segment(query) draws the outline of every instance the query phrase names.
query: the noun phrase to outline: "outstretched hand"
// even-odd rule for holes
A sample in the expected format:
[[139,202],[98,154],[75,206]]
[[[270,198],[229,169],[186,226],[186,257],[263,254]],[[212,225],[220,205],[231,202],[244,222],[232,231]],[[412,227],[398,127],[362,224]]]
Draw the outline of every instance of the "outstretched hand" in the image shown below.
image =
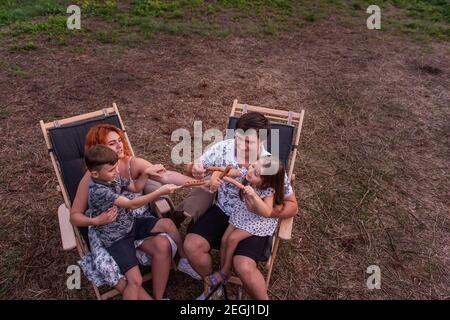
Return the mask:
[[196,179],[203,179],[205,176],[205,172],[206,172],[205,168],[204,168],[202,163],[194,163],[192,167],[192,176]]
[[160,195],[166,195],[171,194],[176,190],[181,188],[183,186],[179,186],[172,184],[166,184],[162,186],[157,190],[162,194]]

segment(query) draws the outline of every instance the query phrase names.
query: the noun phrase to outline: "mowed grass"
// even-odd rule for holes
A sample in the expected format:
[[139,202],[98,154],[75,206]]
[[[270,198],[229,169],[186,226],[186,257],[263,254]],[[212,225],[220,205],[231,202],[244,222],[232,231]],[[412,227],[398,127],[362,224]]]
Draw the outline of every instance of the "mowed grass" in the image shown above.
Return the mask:
[[387,27],[387,29],[395,29],[412,36],[422,38],[426,36],[433,38],[450,41],[450,1],[446,0],[389,0],[373,1],[365,0],[363,1],[354,2],[354,6],[366,8],[372,4],[378,4],[381,9],[382,19]]
[[[223,38],[234,35],[275,36],[300,29],[306,24],[316,23],[322,19],[335,15],[356,17],[361,25],[365,25],[365,20],[368,16],[365,9],[374,3],[382,8],[382,29],[399,31],[420,39],[433,38],[444,40],[450,40],[450,3],[446,0],[433,0],[429,1],[419,0],[408,1],[402,0],[386,0],[376,1],[362,0],[344,1],[336,0],[304,1],[282,0],[218,0],[214,1],[194,0],[133,0],[126,6],[115,0],[83,0],[74,2],[63,0],[6,0],[0,3],[0,27],[9,26],[0,30],[0,35],[4,37],[16,37],[16,43],[9,48],[13,51],[27,52],[39,48],[38,38],[42,36],[48,41],[62,45],[66,45],[82,34],[85,38],[102,43],[116,43],[130,47],[137,46],[141,41],[158,33],[183,36],[198,35],[206,37]],[[82,17],[82,30],[68,30],[66,26],[67,16],[66,7],[73,2],[81,7]],[[108,28],[100,28],[94,21],[107,22]]]
[[[411,228],[409,222],[418,219],[399,204],[395,190],[400,189],[402,195],[409,195],[411,184],[399,184],[397,176],[416,177],[416,181],[427,181],[419,169],[399,167],[405,150],[412,150],[405,158],[413,158],[415,146],[408,144],[412,137],[419,141],[438,141],[445,146],[443,138],[448,130],[437,131],[431,138],[424,133],[419,120],[415,121],[408,105],[388,101],[379,105],[381,112],[369,112],[362,108],[368,102],[348,94],[348,83],[341,83],[339,89],[320,92],[321,105],[328,107],[337,101],[337,107],[331,124],[320,128],[321,121],[315,121],[309,114],[301,139],[306,156],[297,166],[299,174],[307,172],[306,184],[314,185],[329,181],[325,186],[320,186],[301,199],[302,212],[314,212],[307,223],[321,227],[312,239],[317,247],[310,248],[324,251],[334,258],[339,252],[354,253],[354,263],[360,270],[380,259],[378,253],[369,249],[361,253],[361,242],[381,241],[380,248],[388,253],[394,252],[392,260],[384,258],[391,265],[415,265],[422,249],[412,236],[403,241],[399,234],[383,225],[379,216],[380,210],[399,225],[418,233],[431,221],[423,218]],[[74,1],[82,7],[82,30],[72,31],[66,28],[66,8],[68,1],[0,1],[0,41],[9,40],[7,47],[13,53],[40,55],[39,50],[48,44],[69,45],[74,38],[92,41],[91,45],[114,44],[124,47],[136,47],[142,45],[142,40],[160,33],[176,36],[228,37],[246,35],[269,38],[300,30],[306,25],[314,25],[331,16],[349,17],[358,23],[360,30],[365,28],[366,8],[371,4],[378,4],[382,10],[382,32],[396,31],[412,38],[449,40],[449,1],[346,1],[328,0],[306,1],[155,1],[143,0],[127,1],[128,7],[117,1]],[[13,210],[6,210],[2,213],[5,229],[0,238],[9,245],[1,247],[0,270],[0,297],[21,297],[14,288],[15,272],[25,267],[32,272],[27,278],[39,288],[55,287],[54,293],[64,281],[65,270],[47,267],[53,262],[37,260],[26,253],[30,245],[18,240],[16,233],[6,231],[21,224],[11,222]],[[345,277],[346,271],[331,270],[335,264],[325,261],[330,266],[330,272],[318,272],[313,290],[321,292],[313,297],[342,298],[332,286],[336,278]],[[15,79],[35,79],[36,75],[23,64],[0,61],[0,71]],[[59,248],[59,238],[53,238],[51,246],[46,247],[49,237],[42,234],[35,249],[47,258],[48,247]],[[282,244],[281,255],[290,259],[301,255],[301,249],[288,242]],[[445,272],[430,253],[430,288],[434,278]],[[392,293],[396,287],[406,291],[414,288],[401,278],[396,282],[382,284]],[[434,66],[423,65],[420,78],[445,72]],[[0,120],[10,119],[14,112],[11,106],[0,105]],[[66,266],[76,260],[76,253],[61,255],[57,265]],[[42,158],[44,169],[36,173],[40,180],[46,174],[53,177],[47,158]],[[324,145],[319,138],[335,136],[336,132],[342,134],[341,141],[332,140],[336,146]],[[35,230],[57,230],[56,220],[50,225],[43,219]],[[43,199],[38,204],[41,208],[56,208],[56,203],[48,203]],[[35,236],[29,229],[23,228],[21,239]],[[416,214],[427,217],[426,209],[417,204]],[[383,275],[395,277],[397,272],[394,267]],[[338,248],[321,246],[327,241],[333,241]],[[368,231],[366,236],[365,228],[380,223],[379,227]],[[23,296],[30,297],[34,289],[29,287]],[[0,166],[1,176],[7,177],[7,172],[1,170],[7,164]],[[362,124],[352,132],[352,122]],[[32,154],[24,153],[23,159],[33,159]],[[401,127],[407,123],[411,130],[407,131]],[[36,263],[45,273],[33,268]],[[327,78],[322,83],[334,83]],[[404,149],[400,154],[399,146],[403,144]],[[60,201],[55,194],[52,201]],[[52,272],[59,278],[55,282]],[[329,168],[330,163],[337,169]]]

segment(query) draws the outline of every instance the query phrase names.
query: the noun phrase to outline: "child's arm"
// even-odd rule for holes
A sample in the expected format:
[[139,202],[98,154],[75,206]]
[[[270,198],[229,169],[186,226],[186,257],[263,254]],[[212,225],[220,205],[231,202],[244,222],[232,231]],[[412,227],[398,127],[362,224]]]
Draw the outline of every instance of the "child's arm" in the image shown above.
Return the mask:
[[113,204],[119,207],[133,210],[153,201],[164,195],[173,193],[175,190],[180,188],[180,186],[170,184],[166,184],[161,187],[155,191],[146,195],[140,196],[135,198],[131,200],[123,196],[119,196]]
[[245,186],[244,189],[244,195],[247,197],[251,197],[254,202],[254,205],[255,209],[254,213],[264,217],[271,217],[272,211],[273,211],[273,207],[274,195],[272,195],[268,196],[263,199],[259,197],[251,186]]
[[165,172],[165,168],[161,165],[160,164],[156,165],[151,165],[144,170],[140,175],[137,180],[132,181],[131,180],[129,185],[127,188],[129,191],[137,193],[142,191],[149,177],[150,176],[154,177],[159,176],[163,173]]

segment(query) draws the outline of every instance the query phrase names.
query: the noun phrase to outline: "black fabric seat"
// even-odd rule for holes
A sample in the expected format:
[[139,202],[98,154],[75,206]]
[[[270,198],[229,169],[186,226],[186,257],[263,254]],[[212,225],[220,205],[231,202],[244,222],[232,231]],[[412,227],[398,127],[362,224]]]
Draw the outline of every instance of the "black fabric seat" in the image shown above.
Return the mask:
[[[56,127],[48,130],[49,135],[53,149],[55,155],[60,167],[63,181],[69,196],[71,203],[74,200],[78,186],[84,174],[84,146],[87,134],[90,128],[100,124],[111,124],[121,129],[120,121],[117,115],[110,115],[84,121],[68,125]],[[87,227],[81,227],[79,229],[88,244],[87,233]]]

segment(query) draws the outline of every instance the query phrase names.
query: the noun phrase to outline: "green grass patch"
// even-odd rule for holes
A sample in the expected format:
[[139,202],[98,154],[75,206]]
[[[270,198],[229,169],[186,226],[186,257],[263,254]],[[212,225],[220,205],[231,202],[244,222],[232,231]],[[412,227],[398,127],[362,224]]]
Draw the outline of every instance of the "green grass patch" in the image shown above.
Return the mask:
[[215,1],[193,0],[134,0],[133,3],[134,8],[133,10],[134,14],[141,16],[147,16],[171,18],[178,18],[184,16],[185,14],[200,13],[204,13],[211,14],[223,11],[225,9],[235,8],[241,10],[250,11],[273,10],[287,13],[291,13],[293,7],[292,0],[219,0]]
[[34,43],[33,41],[27,41],[26,43],[22,44],[15,45],[10,48],[10,51],[13,52],[26,52],[31,51],[37,49],[37,47]]
[[[48,41],[56,43],[60,45],[67,45],[69,41],[72,37],[89,31],[88,29],[84,27],[80,30],[69,30],[67,27],[67,18],[64,16],[48,16],[45,20],[39,21],[18,22],[12,25],[8,34],[13,37],[17,38],[18,43],[11,48],[14,51],[20,51],[25,52],[36,49],[37,47],[34,43],[41,36],[45,37]],[[24,38],[26,42],[20,43]]]
[[[134,6],[133,13],[138,16],[148,16],[157,17],[174,18],[178,18],[182,17],[187,10],[192,11],[197,8],[205,6],[205,2],[202,0],[175,0],[171,1],[155,0],[136,0],[133,2]],[[212,5],[210,8],[212,9]]]
[[68,29],[66,24],[67,18],[64,16],[49,16],[46,20],[39,22],[20,22],[13,26],[12,36],[17,37],[26,34],[31,34],[35,35],[40,34],[45,34],[51,37],[59,35],[68,34],[71,30]]
[[11,112],[5,109],[2,109],[5,107],[0,107],[0,120],[5,120],[11,117]]
[[316,14],[312,13],[309,13],[305,15],[304,18],[307,22],[314,22],[318,19],[317,18]]
[[114,30],[110,31],[97,31],[93,33],[93,36],[95,40],[105,44],[111,43],[115,43],[118,41],[119,37],[119,33],[117,30]]
[[[186,35],[193,34],[223,38],[231,34],[239,35],[276,36],[287,30],[293,30],[333,15],[347,15],[355,17],[352,21],[360,20],[363,28],[368,15],[365,11],[369,5],[374,4],[381,6],[382,22],[382,30],[399,30],[414,38],[421,36],[446,40],[450,40],[450,1],[446,0],[349,0],[306,0],[302,1],[282,0],[131,0],[126,8],[119,6],[118,0],[79,0],[74,3],[81,6],[82,31],[88,31],[85,36],[103,43],[121,43],[132,46],[139,42],[139,38],[144,39],[156,33],[164,33],[176,35]],[[72,2],[68,0],[0,0],[0,26],[11,25],[4,32],[0,32],[0,37],[30,35],[34,36],[45,35],[48,39],[65,45],[73,34],[80,34],[79,30],[67,30],[66,23],[68,15],[65,10]],[[84,21],[93,17],[106,19],[112,31],[94,30],[90,33],[85,26]],[[34,49],[33,44],[38,42],[33,38],[15,46],[11,50],[26,52]]]
[[[15,64],[10,64],[5,61],[0,61],[0,70],[2,70],[8,73],[13,76],[24,78],[29,78],[30,75],[19,66]],[[4,114],[10,115],[10,113],[9,111],[5,111],[6,113]]]
[[425,21],[450,23],[450,1],[446,0],[391,0],[392,4],[397,7],[402,8],[407,10],[410,17],[416,18]]
[[65,14],[67,7],[71,1],[67,0],[0,0],[0,26],[6,25],[20,21],[25,21],[36,17],[43,16]]
[[378,5],[381,10],[381,19],[382,29],[384,29],[383,25],[389,28],[393,27],[398,30],[415,38],[420,38],[429,37],[444,40],[450,40],[450,0],[378,0],[374,1],[370,0],[354,0],[348,3],[342,2],[345,5],[339,6],[346,12],[355,15],[359,14],[369,16],[365,11],[370,4]]
[[287,12],[292,12],[293,8],[293,0],[255,0],[251,1],[247,0],[218,0],[217,2],[222,5],[228,7],[232,7],[240,9],[250,9],[254,10],[263,9],[272,9]]
[[110,17],[115,17],[119,12],[116,0],[83,0],[81,4],[82,14],[85,13],[95,16]]

